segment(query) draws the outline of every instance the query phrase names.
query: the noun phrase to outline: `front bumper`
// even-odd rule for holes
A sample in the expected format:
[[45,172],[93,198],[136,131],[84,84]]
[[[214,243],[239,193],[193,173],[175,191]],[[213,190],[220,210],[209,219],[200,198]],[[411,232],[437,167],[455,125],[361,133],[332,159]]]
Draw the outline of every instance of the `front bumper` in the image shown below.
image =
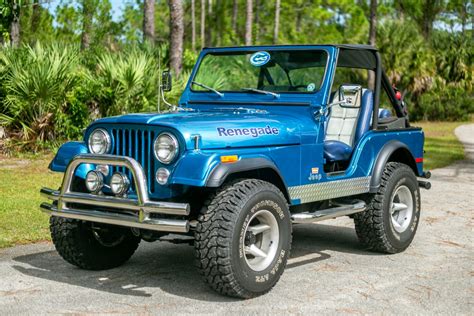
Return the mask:
[[[142,166],[134,159],[129,157],[109,155],[82,154],[75,157],[69,164],[66,170],[60,191],[47,188],[41,188],[41,195],[58,203],[42,203],[40,207],[45,212],[53,216],[136,228],[159,231],[185,233],[189,231],[189,221],[179,219],[159,218],[158,215],[172,215],[187,216],[190,212],[190,206],[186,203],[177,203],[153,201],[149,200],[146,178]],[[71,192],[71,186],[73,177],[77,168],[80,164],[90,164],[116,166],[128,168],[132,174],[137,198],[131,199],[77,192]],[[107,208],[114,211],[101,210]],[[70,204],[75,205],[70,208]]]

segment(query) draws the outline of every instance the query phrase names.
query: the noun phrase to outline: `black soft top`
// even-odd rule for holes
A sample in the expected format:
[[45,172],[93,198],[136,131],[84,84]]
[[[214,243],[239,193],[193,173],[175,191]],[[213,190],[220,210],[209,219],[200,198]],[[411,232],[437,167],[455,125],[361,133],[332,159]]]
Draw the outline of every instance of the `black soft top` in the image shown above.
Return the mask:
[[375,70],[377,65],[376,58],[377,48],[371,45],[355,44],[311,44],[299,45],[269,45],[247,46],[212,47],[205,47],[204,49],[216,50],[235,49],[241,48],[244,49],[255,49],[277,47],[293,48],[301,47],[330,46],[339,48],[338,67],[357,68]]

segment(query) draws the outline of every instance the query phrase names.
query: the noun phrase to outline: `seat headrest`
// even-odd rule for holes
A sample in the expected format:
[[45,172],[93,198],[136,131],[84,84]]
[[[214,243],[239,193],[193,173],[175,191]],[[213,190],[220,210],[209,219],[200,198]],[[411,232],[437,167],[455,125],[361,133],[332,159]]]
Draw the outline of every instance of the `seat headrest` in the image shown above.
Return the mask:
[[392,116],[391,112],[387,109],[380,108],[382,109],[379,109],[378,117],[381,118],[388,118]]

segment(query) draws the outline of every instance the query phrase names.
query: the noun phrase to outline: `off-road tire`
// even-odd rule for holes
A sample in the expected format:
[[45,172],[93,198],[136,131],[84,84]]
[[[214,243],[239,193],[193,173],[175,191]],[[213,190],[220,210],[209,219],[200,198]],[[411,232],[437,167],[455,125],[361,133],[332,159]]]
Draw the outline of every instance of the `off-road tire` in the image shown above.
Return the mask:
[[[419,221],[420,215],[420,197],[419,188],[416,176],[411,168],[405,164],[394,162],[388,162],[383,173],[378,193],[366,195],[367,210],[354,215],[355,229],[360,242],[369,249],[374,251],[393,254],[404,251],[411,243],[415,235]],[[392,223],[390,209],[393,195],[399,186],[405,186],[410,190],[413,203],[413,214],[406,230],[401,233],[397,232]]]
[[133,254],[139,245],[140,239],[132,234],[129,229],[116,226],[108,226],[109,229],[117,229],[116,234],[122,234],[123,238],[117,239],[121,241],[116,244],[106,245],[99,242],[92,232],[92,223],[78,220],[52,216],[50,219],[50,231],[55,248],[64,260],[80,268],[90,270],[104,270],[120,266],[128,260]]
[[[207,199],[199,217],[195,235],[195,246],[196,264],[205,281],[216,291],[224,295],[241,298],[252,298],[268,292],[276,284],[284,270],[290,253],[292,228],[288,205],[284,196],[278,188],[267,182],[254,179],[247,179],[233,181],[218,190]],[[262,271],[257,272],[251,269],[242,256],[242,244],[245,232],[245,227],[250,224],[251,216],[262,210],[267,210],[272,213],[278,224],[279,239],[276,254],[270,265]]]

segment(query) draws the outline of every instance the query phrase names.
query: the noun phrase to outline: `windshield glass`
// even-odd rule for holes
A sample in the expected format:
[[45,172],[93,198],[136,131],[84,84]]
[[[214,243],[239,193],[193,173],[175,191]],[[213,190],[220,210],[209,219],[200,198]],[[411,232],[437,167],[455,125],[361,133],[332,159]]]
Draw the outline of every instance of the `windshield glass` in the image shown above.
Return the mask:
[[196,91],[210,91],[202,86],[210,87],[221,92],[244,92],[243,89],[255,89],[273,92],[283,92],[314,93],[320,89],[325,72],[328,56],[324,50],[266,50],[268,51],[249,52],[249,51],[217,53],[209,53],[203,58],[193,81],[202,85],[192,85],[191,90]]

